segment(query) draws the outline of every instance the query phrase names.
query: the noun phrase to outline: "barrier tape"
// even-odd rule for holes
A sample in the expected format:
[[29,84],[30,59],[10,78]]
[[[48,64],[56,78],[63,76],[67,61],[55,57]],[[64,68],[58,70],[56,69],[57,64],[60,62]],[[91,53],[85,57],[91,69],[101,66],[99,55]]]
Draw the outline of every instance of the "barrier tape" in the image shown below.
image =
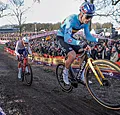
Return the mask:
[[[41,56],[37,53],[33,53],[34,57],[34,62],[38,63],[39,64],[48,65],[55,66],[59,64],[60,63],[64,63],[65,61],[64,57],[62,56],[54,56],[56,57],[50,56],[46,54],[44,58],[44,56]],[[15,56],[15,54],[14,50],[12,50],[9,48],[5,47],[4,50],[5,51],[9,53],[10,54]],[[76,58],[72,64],[72,67],[76,67],[75,68],[79,67],[79,60],[77,59]],[[31,61],[33,58],[33,57],[29,55],[28,56],[28,57]],[[117,64],[120,66],[120,62],[114,62]]]

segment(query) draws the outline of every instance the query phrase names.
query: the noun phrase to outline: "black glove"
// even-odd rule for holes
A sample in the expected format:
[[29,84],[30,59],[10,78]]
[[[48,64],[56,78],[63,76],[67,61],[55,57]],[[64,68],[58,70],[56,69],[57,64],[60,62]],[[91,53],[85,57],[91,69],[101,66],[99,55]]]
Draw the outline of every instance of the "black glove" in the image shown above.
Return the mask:
[[79,44],[81,48],[86,48],[87,46],[87,42],[85,41],[81,41]]

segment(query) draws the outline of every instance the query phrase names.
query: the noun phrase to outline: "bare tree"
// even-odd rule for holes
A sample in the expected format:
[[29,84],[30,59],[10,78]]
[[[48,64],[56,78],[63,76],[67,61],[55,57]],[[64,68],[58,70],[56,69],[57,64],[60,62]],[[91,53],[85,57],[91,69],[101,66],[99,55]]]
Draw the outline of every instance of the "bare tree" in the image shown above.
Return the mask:
[[114,5],[118,4],[119,1],[120,3],[120,0],[114,0],[116,1],[112,0],[112,5]]
[[25,21],[26,17],[24,17],[24,15],[29,8],[30,7],[26,8],[24,6],[24,0],[10,0],[9,6],[9,10],[10,14],[17,22],[19,26],[20,33],[21,35],[22,30],[22,26],[26,20]]
[[40,0],[34,0],[32,1],[40,3]]
[[[111,3],[111,5],[117,5],[120,1],[120,0],[109,0]],[[83,0],[87,2],[88,1],[94,2],[96,0]],[[107,1],[105,0],[101,0],[105,3]],[[39,1],[40,0],[38,0],[38,1]]]
[[110,17],[117,22],[120,23],[120,0],[116,1],[110,0],[94,0],[94,3],[96,6],[97,13],[96,11],[97,16],[104,17]]
[[24,15],[28,12],[26,11],[30,11],[28,10],[34,5],[35,1],[32,1],[34,2],[30,5],[32,6],[25,7],[24,2],[24,0],[9,0],[8,7],[9,7],[7,11],[8,13],[9,11],[9,16],[11,16],[13,20],[14,19],[17,23],[20,31],[20,35],[21,34],[24,27],[23,28],[23,24],[24,24],[26,20],[26,16]]
[[7,8],[7,5],[0,1],[0,18],[4,17],[5,16],[9,14],[4,15],[3,11],[4,12]]

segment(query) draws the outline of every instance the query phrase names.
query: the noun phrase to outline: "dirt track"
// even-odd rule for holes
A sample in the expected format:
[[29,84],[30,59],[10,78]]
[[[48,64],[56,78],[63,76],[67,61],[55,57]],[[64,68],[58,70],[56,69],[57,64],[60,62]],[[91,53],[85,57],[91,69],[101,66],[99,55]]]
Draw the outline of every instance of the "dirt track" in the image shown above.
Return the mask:
[[120,115],[120,111],[117,111],[109,110],[103,107],[93,100],[84,86],[80,85],[77,89],[75,89],[70,93],[68,93],[62,92],[57,82],[54,71],[50,71],[46,70],[47,67],[35,65],[32,65],[33,72],[34,76],[34,78],[32,86],[26,86],[25,83],[19,82],[17,78],[17,62],[14,57],[5,52],[0,52],[0,101],[1,106],[6,114],[7,115]]

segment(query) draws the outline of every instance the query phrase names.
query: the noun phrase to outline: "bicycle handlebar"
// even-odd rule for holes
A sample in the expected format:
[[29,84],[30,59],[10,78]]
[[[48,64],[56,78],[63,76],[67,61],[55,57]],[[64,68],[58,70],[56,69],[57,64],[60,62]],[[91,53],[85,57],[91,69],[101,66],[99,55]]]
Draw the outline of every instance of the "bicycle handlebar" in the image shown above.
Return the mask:
[[[90,49],[91,51],[91,47],[87,40],[83,41],[86,42],[86,47],[84,48],[82,48],[78,51],[81,52],[83,53],[79,56],[77,57],[82,58],[85,54],[85,53],[89,52]],[[104,41],[105,42],[107,41],[105,40],[110,41],[116,41],[108,38],[98,38]],[[99,42],[97,42],[97,44],[102,44]],[[95,43],[94,46],[96,45]],[[102,43],[103,43],[103,42],[102,41]],[[84,42],[84,44],[85,44],[85,43]],[[82,51],[83,51],[84,52],[82,52]]]

